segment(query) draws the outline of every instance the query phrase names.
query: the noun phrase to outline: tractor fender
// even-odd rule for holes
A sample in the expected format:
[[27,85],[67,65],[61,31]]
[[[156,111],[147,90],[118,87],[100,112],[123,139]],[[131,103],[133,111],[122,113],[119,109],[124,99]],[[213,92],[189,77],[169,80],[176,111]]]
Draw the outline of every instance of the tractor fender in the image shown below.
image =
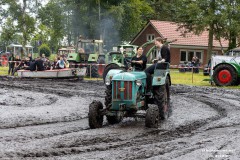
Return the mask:
[[152,84],[152,86],[157,86],[164,85],[166,81],[167,76],[168,77],[170,81],[170,85],[171,84],[170,75],[171,74],[167,73],[164,75],[156,75],[158,76],[154,75],[153,77]]
[[213,70],[215,70],[216,67],[220,65],[224,64],[232,66],[235,70],[237,73],[239,77],[240,75],[240,65],[236,64],[237,63],[233,63],[229,62],[231,63],[223,62],[221,63],[220,63],[215,66],[214,66]]

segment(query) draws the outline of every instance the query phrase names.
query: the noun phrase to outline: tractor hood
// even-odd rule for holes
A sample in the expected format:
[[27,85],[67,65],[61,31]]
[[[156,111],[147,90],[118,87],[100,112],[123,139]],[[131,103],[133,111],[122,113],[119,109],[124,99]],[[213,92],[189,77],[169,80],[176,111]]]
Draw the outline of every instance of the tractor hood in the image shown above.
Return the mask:
[[146,75],[145,72],[137,72],[133,71],[135,72],[124,72],[114,75],[112,79],[113,80],[133,81],[140,79],[146,79]]

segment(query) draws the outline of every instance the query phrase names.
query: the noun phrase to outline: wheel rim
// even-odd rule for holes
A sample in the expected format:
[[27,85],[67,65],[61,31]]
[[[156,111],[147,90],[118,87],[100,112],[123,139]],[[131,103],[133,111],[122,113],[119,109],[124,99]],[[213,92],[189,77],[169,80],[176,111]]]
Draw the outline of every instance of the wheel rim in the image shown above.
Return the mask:
[[4,56],[3,54],[2,59],[3,60],[1,64],[3,65],[1,66],[7,66],[8,62],[8,60],[5,54]]
[[218,75],[218,78],[220,82],[225,84],[226,83],[230,82],[232,80],[232,76],[230,72],[231,71],[225,70],[221,70]]
[[101,77],[103,74],[105,66],[102,64],[101,63],[98,67],[98,73]]

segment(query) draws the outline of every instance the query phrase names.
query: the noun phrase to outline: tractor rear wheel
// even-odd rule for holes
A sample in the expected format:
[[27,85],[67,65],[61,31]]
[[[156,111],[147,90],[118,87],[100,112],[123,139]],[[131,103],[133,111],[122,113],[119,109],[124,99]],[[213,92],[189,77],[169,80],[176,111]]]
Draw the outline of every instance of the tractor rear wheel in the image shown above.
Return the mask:
[[91,67],[91,77],[97,78],[102,76],[104,71],[105,59],[104,57],[100,56],[98,59],[97,63],[93,63]]
[[112,64],[107,65],[104,70],[103,75],[103,80],[105,84],[105,79],[108,72],[112,69],[120,69],[120,66],[116,64],[112,63]]
[[102,127],[103,121],[103,115],[101,115],[100,110],[103,109],[103,105],[100,101],[96,101],[94,100],[89,106],[89,111],[88,115],[89,119],[89,125],[91,129],[98,128]]
[[171,110],[170,101],[170,82],[169,77],[166,77],[166,79],[165,84],[160,86],[156,87],[153,88],[153,92],[154,96],[155,104],[158,105],[159,113],[161,119],[163,120],[168,118],[170,114],[169,110],[170,111]]
[[237,73],[234,68],[230,65],[226,64],[221,64],[215,68],[214,71],[213,76],[213,80],[217,86],[226,86],[237,85],[238,83],[238,77]]
[[146,127],[151,128],[156,128],[158,127],[159,119],[159,110],[157,106],[152,105],[146,110],[145,125]]

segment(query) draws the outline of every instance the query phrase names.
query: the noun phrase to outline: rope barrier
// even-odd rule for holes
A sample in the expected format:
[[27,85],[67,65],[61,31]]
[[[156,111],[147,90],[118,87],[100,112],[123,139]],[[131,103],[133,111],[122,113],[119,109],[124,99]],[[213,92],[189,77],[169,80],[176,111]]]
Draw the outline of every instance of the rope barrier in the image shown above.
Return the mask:
[[[78,64],[74,63],[74,64],[70,62],[69,65],[80,66],[86,66],[90,65],[95,66],[105,66],[108,64],[102,64],[88,63],[76,63]],[[187,67],[175,65],[170,65],[170,68],[173,69],[193,69],[194,68],[203,69],[205,68],[200,66],[198,67],[193,66],[191,67]],[[0,58],[0,62],[6,62],[11,63],[12,62],[16,63],[17,62],[21,62],[19,61],[15,61],[1,60]],[[211,68],[207,68],[205,69],[209,69]]]

